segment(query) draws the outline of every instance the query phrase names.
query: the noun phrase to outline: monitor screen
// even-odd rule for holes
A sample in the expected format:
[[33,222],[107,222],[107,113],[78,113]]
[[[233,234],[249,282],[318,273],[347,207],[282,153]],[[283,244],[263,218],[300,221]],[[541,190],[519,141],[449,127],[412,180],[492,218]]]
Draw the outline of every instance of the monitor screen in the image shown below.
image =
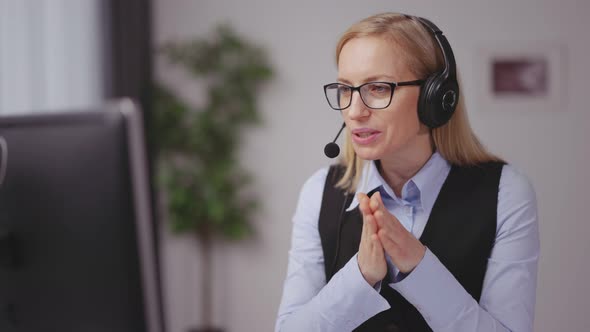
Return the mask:
[[138,331],[157,332],[164,331],[156,252],[151,213],[143,131],[139,108],[129,100],[121,100],[92,111],[37,114],[0,117],[0,332],[71,331]]

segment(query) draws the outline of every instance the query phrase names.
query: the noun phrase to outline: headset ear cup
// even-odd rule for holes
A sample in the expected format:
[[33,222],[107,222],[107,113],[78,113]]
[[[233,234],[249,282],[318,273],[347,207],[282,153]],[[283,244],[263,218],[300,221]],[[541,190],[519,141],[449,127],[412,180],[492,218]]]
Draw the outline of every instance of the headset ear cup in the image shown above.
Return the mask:
[[451,118],[455,111],[458,105],[459,101],[459,86],[457,81],[448,79],[441,90],[439,106],[440,104],[442,111],[441,121],[444,121],[441,125],[447,122]]
[[434,128],[435,121],[434,121],[437,110],[432,106],[434,106],[432,102],[434,92],[436,91],[437,81],[439,74],[433,74],[428,77],[422,87],[421,87],[418,104],[418,112],[419,120],[425,125],[430,128]]
[[440,72],[429,77],[424,84],[420,92],[418,107],[418,115],[421,122],[428,127],[433,129],[441,126],[448,122],[452,116],[458,103],[459,93],[458,83],[453,79],[444,79]]

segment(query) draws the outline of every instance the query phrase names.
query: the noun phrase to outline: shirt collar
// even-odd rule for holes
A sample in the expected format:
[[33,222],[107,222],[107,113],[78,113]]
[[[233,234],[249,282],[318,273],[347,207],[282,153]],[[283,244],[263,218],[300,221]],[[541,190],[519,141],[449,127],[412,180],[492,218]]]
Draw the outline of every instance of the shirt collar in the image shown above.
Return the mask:
[[440,190],[450,170],[450,165],[438,152],[434,152],[425,165],[410,179],[405,183],[402,189],[402,198],[396,197],[390,186],[384,180],[379,172],[375,161],[371,161],[365,162],[360,180],[353,199],[347,209],[348,212],[358,206],[357,193],[368,193],[372,191],[379,190],[383,196],[397,201],[406,200],[422,209],[429,214],[432,208]]

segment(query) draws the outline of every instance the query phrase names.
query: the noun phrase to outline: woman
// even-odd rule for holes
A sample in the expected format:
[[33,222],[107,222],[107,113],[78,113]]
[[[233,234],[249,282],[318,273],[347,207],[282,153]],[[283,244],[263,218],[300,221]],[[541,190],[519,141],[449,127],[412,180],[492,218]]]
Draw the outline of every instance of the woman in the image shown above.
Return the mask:
[[288,270],[276,326],[278,331],[532,331],[539,246],[537,212],[534,190],[524,175],[484,149],[471,130],[456,79],[454,57],[446,39],[432,23],[423,19],[400,14],[386,13],[367,18],[349,28],[337,45],[338,82],[324,86],[330,107],[341,111],[346,127],[346,148],[340,164],[319,170],[303,185],[295,214]]

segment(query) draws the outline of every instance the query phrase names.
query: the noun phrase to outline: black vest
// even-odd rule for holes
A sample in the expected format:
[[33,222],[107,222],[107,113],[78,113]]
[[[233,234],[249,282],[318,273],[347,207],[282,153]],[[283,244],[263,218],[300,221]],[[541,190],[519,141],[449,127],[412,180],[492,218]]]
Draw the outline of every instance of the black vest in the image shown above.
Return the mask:
[[[433,252],[473,298],[479,301],[488,259],[495,241],[498,191],[503,163],[492,162],[470,167],[452,166],[435,202],[425,228],[419,240]],[[325,261],[326,280],[330,280],[358,251],[362,227],[362,217],[358,208],[345,212],[353,197],[334,186],[341,177],[344,170],[342,166],[334,165],[330,168],[325,184],[319,221],[319,228]],[[383,282],[380,293],[389,303],[391,308],[374,316],[358,327],[355,331],[432,331],[418,311],[395,290]],[[385,280],[391,280],[387,275]]]

